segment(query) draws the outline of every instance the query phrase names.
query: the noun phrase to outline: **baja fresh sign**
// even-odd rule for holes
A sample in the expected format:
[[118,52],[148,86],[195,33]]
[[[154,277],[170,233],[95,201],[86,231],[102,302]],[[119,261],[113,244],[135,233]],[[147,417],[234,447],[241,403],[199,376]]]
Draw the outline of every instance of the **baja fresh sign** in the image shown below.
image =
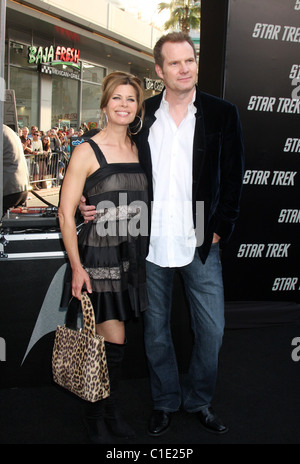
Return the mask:
[[80,51],[74,48],[61,46],[55,46],[51,45],[50,47],[41,47],[30,46],[28,50],[28,62],[34,64],[51,64],[52,66],[62,64],[74,67],[80,69],[79,61]]

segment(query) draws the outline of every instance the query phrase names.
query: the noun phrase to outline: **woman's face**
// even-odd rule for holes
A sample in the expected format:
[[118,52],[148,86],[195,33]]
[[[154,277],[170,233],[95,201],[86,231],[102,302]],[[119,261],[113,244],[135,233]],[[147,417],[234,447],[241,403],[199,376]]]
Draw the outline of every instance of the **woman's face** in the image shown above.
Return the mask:
[[115,89],[107,105],[103,110],[106,112],[109,124],[113,124],[117,125],[126,126],[132,122],[133,122],[136,116],[138,108],[138,104],[136,92],[133,86],[129,85],[118,85]]

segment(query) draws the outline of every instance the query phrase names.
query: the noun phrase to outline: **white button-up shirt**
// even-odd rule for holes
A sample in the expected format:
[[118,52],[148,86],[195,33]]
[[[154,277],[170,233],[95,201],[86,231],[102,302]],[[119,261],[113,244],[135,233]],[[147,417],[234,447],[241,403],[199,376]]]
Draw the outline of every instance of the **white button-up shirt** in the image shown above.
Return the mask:
[[192,180],[193,142],[195,126],[195,115],[196,109],[192,101],[189,105],[187,115],[178,127],[169,113],[169,106],[163,95],[160,107],[155,113],[156,119],[150,130],[149,141],[151,152],[153,175],[153,191],[154,199],[152,207],[152,214],[150,244],[147,260],[163,267],[180,267],[188,264],[193,260],[196,243],[192,212]]

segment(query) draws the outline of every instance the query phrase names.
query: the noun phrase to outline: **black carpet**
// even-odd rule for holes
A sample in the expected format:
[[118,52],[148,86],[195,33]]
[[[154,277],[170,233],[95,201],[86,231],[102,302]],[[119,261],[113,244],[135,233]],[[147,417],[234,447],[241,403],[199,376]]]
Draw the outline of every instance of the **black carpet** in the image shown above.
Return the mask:
[[[200,451],[200,444],[300,444],[300,403],[299,399],[300,375],[300,361],[292,360],[292,352],[296,347],[292,345],[292,340],[300,336],[300,324],[292,323],[245,329],[229,329],[225,331],[223,346],[220,355],[219,376],[213,406],[229,427],[229,432],[222,436],[217,436],[203,429],[195,416],[179,411],[173,415],[170,430],[160,437],[155,438],[148,436],[146,430],[148,417],[151,412],[151,402],[148,377],[130,378],[122,381],[122,405],[124,414],[136,432],[136,440],[117,440],[112,444],[103,446],[104,457],[111,457],[107,453],[128,450],[138,450],[149,456],[150,450],[172,449],[192,450],[195,457]],[[0,405],[1,411],[0,444],[89,444],[81,417],[81,401],[59,387],[51,384],[31,387],[0,389]],[[164,453],[165,451],[152,451],[152,453]],[[165,457],[158,454],[154,457]]]

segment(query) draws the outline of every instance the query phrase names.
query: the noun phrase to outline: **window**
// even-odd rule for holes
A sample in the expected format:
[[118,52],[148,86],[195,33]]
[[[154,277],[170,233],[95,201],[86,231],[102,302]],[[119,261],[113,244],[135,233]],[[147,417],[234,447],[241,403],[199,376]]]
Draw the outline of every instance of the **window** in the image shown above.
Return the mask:
[[70,127],[73,127],[76,131],[78,128],[78,91],[79,81],[76,79],[71,79],[58,76],[52,74],[52,110],[51,127],[59,126],[59,120],[66,120],[70,122]]
[[105,76],[105,68],[88,63],[84,62],[82,64],[82,78],[84,81],[93,82],[93,83],[101,85],[102,81]]
[[98,126],[100,118],[100,109],[101,91],[101,87],[93,84],[82,82],[82,108],[81,117],[82,121],[80,122],[86,123],[89,127],[94,128]]
[[39,105],[39,87],[38,82],[39,78],[37,73],[21,68],[11,66],[10,71],[10,89],[15,91],[17,114],[19,127],[38,125],[39,115],[38,111]]
[[84,62],[82,64],[82,99],[81,118],[81,122],[85,123],[91,128],[97,127],[99,123],[100,115],[100,104],[102,92],[101,89],[101,85],[106,73],[105,68],[88,63]]
[[36,66],[29,65],[27,59],[28,49],[27,45],[21,44],[14,42],[9,43],[10,51],[9,55],[10,59],[10,71],[9,75],[10,79],[9,85],[9,89],[14,91],[15,93],[18,123],[20,127],[38,125],[39,117],[39,77]]
[[28,63],[28,46],[24,44],[22,44],[15,42],[10,42],[10,64],[13,65],[24,68],[29,68],[32,70],[37,70],[37,65]]

